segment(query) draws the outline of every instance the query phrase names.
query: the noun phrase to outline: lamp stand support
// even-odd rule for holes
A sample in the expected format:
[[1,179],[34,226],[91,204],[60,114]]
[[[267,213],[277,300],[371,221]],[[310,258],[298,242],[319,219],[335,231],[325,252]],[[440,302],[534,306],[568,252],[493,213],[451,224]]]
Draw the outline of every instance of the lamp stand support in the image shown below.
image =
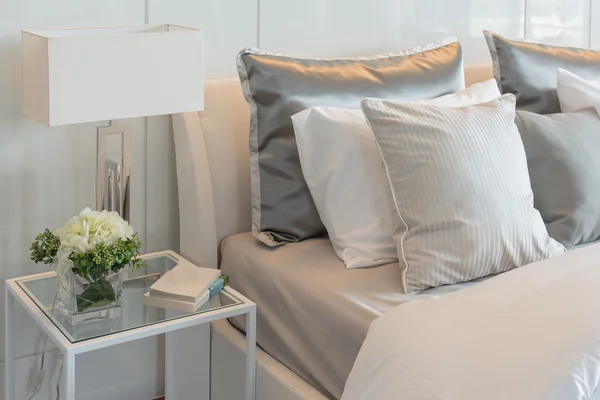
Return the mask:
[[[99,126],[97,129],[97,153],[96,176],[96,210],[102,210],[115,211],[119,213],[122,218],[129,222],[130,214],[130,170],[131,166],[130,159],[131,145],[130,128],[127,126],[123,126],[110,121],[109,126]],[[121,153],[120,160],[115,161],[107,157],[107,147],[106,142],[109,135],[121,135]]]

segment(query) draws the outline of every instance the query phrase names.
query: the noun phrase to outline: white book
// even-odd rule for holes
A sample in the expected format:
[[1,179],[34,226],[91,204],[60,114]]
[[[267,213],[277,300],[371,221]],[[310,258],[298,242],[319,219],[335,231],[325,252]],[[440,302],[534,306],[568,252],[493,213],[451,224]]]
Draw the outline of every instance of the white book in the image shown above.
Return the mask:
[[189,302],[161,296],[157,295],[153,296],[150,292],[144,294],[143,299],[143,303],[147,306],[162,308],[179,311],[186,312],[194,312],[200,307],[208,301],[210,297],[210,293],[208,290],[202,294],[197,302],[193,303]]
[[150,296],[158,295],[164,298],[169,298],[174,300],[178,300],[190,303],[197,303],[211,285],[218,279],[221,274],[221,270],[199,267],[186,260],[180,260],[178,264],[166,273],[150,287]]

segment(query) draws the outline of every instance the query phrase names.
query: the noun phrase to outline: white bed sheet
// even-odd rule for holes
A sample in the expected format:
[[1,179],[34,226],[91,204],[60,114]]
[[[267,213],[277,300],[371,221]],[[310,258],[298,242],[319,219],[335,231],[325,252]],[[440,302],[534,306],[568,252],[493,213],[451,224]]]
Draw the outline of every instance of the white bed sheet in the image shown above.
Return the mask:
[[394,398],[413,399],[477,400],[481,399],[578,400],[597,398],[600,377],[600,245],[596,244],[510,271],[473,287],[438,298],[405,304],[389,311],[372,324],[347,383],[343,400],[390,399]]

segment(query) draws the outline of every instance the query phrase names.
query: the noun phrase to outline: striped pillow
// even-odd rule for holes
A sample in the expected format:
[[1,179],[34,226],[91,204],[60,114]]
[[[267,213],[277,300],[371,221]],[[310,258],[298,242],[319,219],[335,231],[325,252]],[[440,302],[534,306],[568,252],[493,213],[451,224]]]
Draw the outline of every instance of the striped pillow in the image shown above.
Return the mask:
[[515,121],[515,96],[510,93],[490,102],[468,107],[454,108],[371,99],[362,100],[362,109],[373,131],[385,165],[393,196],[395,227],[394,234],[406,293],[415,293],[431,287],[462,282],[502,272],[564,252],[564,247],[549,237],[539,212],[534,208],[525,152]]

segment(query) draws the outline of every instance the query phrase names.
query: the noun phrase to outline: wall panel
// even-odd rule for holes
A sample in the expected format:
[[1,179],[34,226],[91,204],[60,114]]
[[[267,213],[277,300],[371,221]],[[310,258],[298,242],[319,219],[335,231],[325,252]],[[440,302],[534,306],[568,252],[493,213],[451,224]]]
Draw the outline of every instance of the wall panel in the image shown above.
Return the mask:
[[582,47],[588,48],[590,44],[590,0],[528,0],[527,5],[527,30],[526,35],[528,39],[560,45]]
[[[186,25],[204,29],[205,39],[206,73],[208,78],[219,78],[236,76],[235,58],[238,52],[245,47],[256,46],[257,30],[257,18],[258,0],[149,0],[149,23],[173,23]],[[282,2],[287,4],[291,4],[296,2]]]
[[600,49],[600,0],[591,0],[590,3],[590,47],[596,49]]
[[308,0],[301,2],[284,2],[277,0],[261,0],[260,46],[266,50],[298,55],[331,57],[340,56],[362,55],[381,52],[389,52],[420,45],[449,36],[458,36],[464,44],[466,62],[485,62],[489,60],[482,34],[484,28],[509,36],[523,36],[524,0],[507,0],[492,2],[485,0],[406,0],[402,1],[388,0],[374,0],[366,2],[361,0]]

